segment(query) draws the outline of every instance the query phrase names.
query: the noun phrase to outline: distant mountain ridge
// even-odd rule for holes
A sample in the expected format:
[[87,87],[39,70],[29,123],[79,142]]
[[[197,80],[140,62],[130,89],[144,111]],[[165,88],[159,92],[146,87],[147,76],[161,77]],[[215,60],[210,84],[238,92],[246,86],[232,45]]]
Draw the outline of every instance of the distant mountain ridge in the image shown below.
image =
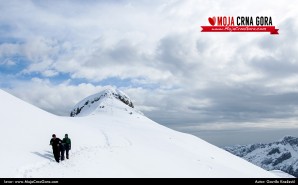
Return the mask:
[[280,170],[292,175],[298,178],[298,138],[291,136],[286,136],[278,141],[266,144],[263,143],[246,145],[240,145],[229,147],[223,148],[233,154],[243,158],[250,162],[263,168],[267,170]]

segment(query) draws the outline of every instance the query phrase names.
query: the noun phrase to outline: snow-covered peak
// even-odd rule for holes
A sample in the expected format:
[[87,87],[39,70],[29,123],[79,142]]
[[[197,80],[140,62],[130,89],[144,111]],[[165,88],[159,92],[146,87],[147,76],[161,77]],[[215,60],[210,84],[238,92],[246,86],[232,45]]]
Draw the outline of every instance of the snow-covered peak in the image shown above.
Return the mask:
[[93,95],[89,96],[77,103],[71,111],[70,115],[71,117],[92,115],[101,112],[112,112],[116,109],[118,110],[122,110],[126,111],[131,114],[138,111],[134,111],[134,106],[131,100],[125,93],[120,90],[112,88],[109,88]]
[[278,142],[284,145],[288,144],[293,145],[298,145],[298,138],[297,137],[289,136],[285,136]]

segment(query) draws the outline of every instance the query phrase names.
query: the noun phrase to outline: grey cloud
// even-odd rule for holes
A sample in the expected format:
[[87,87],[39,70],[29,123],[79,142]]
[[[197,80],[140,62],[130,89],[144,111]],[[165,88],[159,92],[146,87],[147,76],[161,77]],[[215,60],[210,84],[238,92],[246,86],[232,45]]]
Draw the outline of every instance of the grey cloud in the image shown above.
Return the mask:
[[204,39],[203,38],[199,38],[196,42],[196,48],[198,53],[203,54],[206,50],[207,52],[207,48],[209,48],[210,43]]
[[156,67],[166,70],[168,70],[175,76],[180,80],[189,77],[193,77],[194,73],[198,74],[204,68],[201,64],[200,56],[198,51],[198,47],[205,48],[206,50],[206,46],[204,42],[193,40],[194,37],[187,35],[177,34],[175,35],[168,36],[161,39],[158,46],[156,50],[156,54],[155,58],[156,62]]
[[259,90],[264,88],[259,85],[250,87],[252,86],[247,85],[240,88],[231,87],[225,86],[221,86],[217,85],[216,87],[211,87],[202,93],[207,96],[213,100],[213,106],[204,110],[214,113],[215,116],[221,116],[230,119],[229,121],[249,121],[262,118],[278,117],[295,116],[293,113],[293,109],[298,108],[298,104],[294,100],[298,97],[298,93],[293,93],[275,94],[269,95],[270,91],[268,92],[263,92]]
[[[74,78],[83,78],[95,82],[99,82],[102,80],[115,77],[123,79],[127,79],[136,78],[147,79],[150,84],[150,80],[162,80],[164,71],[159,68],[155,66],[154,62],[153,57],[139,49],[136,45],[133,45],[130,41],[126,40],[122,40],[112,45],[108,46],[100,39],[99,39],[90,46],[90,48],[78,50],[74,56],[67,57],[65,58],[61,58],[57,61],[56,70],[63,72],[72,72]],[[70,61],[72,62],[68,68],[65,68],[65,62]],[[165,78],[170,78],[172,76],[168,75],[169,76]]]
[[253,58],[250,62],[251,65],[257,70],[259,70],[263,72],[271,77],[276,78],[282,76],[284,77],[287,76],[293,75],[298,73],[298,63],[290,63],[291,59],[290,59],[285,56],[285,58],[281,58],[277,59],[273,57],[269,56],[265,56],[261,57]]
[[[257,70],[259,70],[271,78],[281,78],[288,77],[292,75],[297,74],[298,70],[298,64],[297,60],[298,56],[297,50],[298,44],[297,42],[298,34],[296,30],[297,25],[293,18],[289,18],[284,21],[280,25],[276,26],[279,30],[280,34],[276,37],[268,36],[263,37],[260,39],[253,40],[251,44],[258,48],[262,51],[262,55],[258,55],[249,59],[247,59],[246,63]],[[250,45],[240,48],[243,49],[249,49]]]
[[130,63],[135,61],[138,60],[139,56],[138,55],[138,50],[132,46],[127,42],[123,41],[124,42],[121,42],[114,48],[107,52],[110,57],[115,61],[117,61],[117,63],[122,62],[124,62],[129,65]]
[[[155,120],[173,127],[179,125],[188,126],[192,126],[211,123],[221,123],[223,124],[228,122],[239,123],[239,127],[244,122],[254,122],[256,123],[261,120],[270,119],[276,119],[295,118],[297,115],[296,111],[298,110],[298,102],[296,101],[298,97],[298,93],[290,92],[287,93],[273,94],[271,89],[264,88],[261,81],[259,84],[241,84],[241,86],[236,84],[228,86],[214,83],[204,90],[193,90],[193,95],[189,96],[185,93],[178,93],[163,97],[161,106],[163,111],[162,112],[158,111],[145,112],[147,115]],[[201,99],[206,98],[210,99],[212,103],[209,105],[201,108],[200,105],[194,104],[191,99]],[[171,105],[167,103],[171,101]],[[156,105],[157,101],[153,103]]]

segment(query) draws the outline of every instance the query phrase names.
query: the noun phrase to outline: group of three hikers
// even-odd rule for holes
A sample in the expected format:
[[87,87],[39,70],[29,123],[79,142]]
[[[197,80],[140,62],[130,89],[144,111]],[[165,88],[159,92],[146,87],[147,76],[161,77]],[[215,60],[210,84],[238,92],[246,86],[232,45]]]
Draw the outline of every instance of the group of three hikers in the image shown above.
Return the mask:
[[55,160],[59,163],[60,157],[60,153],[61,155],[61,161],[65,160],[64,159],[64,154],[66,150],[66,158],[69,159],[69,150],[71,150],[71,141],[67,134],[65,134],[65,139],[64,137],[62,141],[59,137],[58,139],[54,133],[52,136],[52,139],[50,141],[50,145],[52,145],[53,152]]

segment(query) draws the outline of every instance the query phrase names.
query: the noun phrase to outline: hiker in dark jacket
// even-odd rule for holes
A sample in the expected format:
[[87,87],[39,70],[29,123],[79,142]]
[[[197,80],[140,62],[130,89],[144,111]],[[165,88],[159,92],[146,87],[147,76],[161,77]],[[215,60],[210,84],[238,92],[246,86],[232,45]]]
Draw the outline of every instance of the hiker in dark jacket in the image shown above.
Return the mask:
[[54,157],[57,163],[58,162],[59,164],[60,152],[60,145],[62,142],[63,141],[59,138],[56,138],[56,135],[54,134],[53,133],[52,138],[50,141],[50,145],[52,145],[52,146]]
[[59,149],[60,147],[60,152],[61,160],[62,162],[65,158],[64,159],[65,154],[64,156],[65,150],[65,148],[64,143],[61,143]]
[[63,138],[62,142],[64,145],[66,153],[66,158],[69,159],[69,150],[71,150],[71,140],[68,136],[68,134],[65,134],[65,138]]

